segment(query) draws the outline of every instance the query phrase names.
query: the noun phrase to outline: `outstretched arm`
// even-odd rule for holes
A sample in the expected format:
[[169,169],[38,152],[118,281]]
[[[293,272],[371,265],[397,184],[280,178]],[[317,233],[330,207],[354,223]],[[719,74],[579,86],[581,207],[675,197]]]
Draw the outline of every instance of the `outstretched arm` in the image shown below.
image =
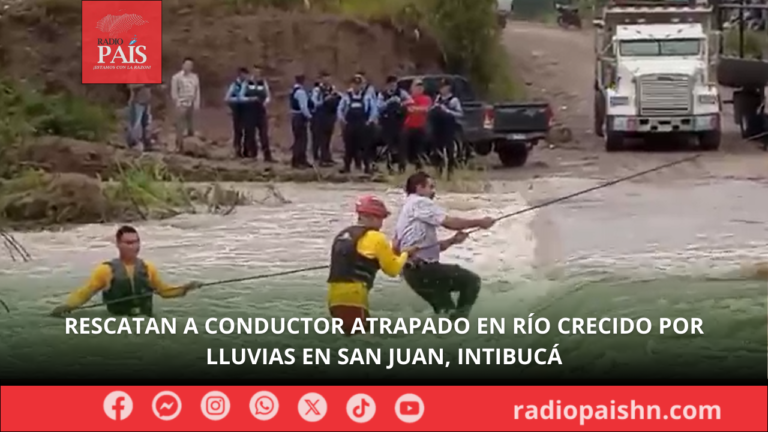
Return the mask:
[[165,283],[160,276],[156,267],[152,264],[145,261],[145,263],[151,288],[159,295],[164,298],[174,298],[186,295],[187,291],[193,288],[193,283],[180,286],[176,286]]
[[108,286],[112,276],[110,267],[105,264],[101,264],[95,268],[86,284],[71,293],[64,304],[69,308],[74,309],[83,305],[89,301],[93,296]]

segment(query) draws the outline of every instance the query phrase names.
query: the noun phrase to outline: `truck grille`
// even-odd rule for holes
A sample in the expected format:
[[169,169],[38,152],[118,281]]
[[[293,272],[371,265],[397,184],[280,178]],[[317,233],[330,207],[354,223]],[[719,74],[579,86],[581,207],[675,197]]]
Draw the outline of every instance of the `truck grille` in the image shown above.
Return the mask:
[[640,115],[647,116],[680,115],[687,115],[692,113],[692,78],[683,74],[654,74],[642,76],[638,79],[639,109]]

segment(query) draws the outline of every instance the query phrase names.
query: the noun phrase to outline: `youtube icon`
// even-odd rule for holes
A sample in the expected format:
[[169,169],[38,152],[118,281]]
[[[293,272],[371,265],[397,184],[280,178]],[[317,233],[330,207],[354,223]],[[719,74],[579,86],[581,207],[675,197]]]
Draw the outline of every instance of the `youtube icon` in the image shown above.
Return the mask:
[[404,401],[400,403],[400,414],[405,415],[417,415],[420,411],[420,407],[417,401]]
[[421,419],[424,413],[424,404],[420,397],[414,394],[405,394],[398,399],[395,405],[395,413],[400,420],[406,423],[413,423]]

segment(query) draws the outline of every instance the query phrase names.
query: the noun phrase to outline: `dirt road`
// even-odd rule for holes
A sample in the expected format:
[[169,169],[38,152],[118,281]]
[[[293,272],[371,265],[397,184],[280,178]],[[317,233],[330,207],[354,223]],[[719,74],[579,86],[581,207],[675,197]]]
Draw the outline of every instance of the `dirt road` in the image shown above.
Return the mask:
[[[602,139],[594,135],[592,114],[594,58],[593,49],[593,34],[591,30],[567,31],[554,26],[530,22],[514,21],[509,24],[503,36],[505,45],[513,63],[512,67],[526,85],[528,98],[545,100],[551,103],[558,122],[572,130],[573,140],[553,148],[538,147],[532,156],[532,163],[515,175],[547,174],[552,173],[596,177],[616,177],[684,156],[676,152],[655,153],[643,151],[608,154],[604,152]],[[755,180],[768,179],[768,154],[757,148],[755,144],[742,141],[726,112],[723,120],[724,134],[720,152],[704,155],[700,162],[677,167],[659,174],[663,179],[686,178],[733,178]]]

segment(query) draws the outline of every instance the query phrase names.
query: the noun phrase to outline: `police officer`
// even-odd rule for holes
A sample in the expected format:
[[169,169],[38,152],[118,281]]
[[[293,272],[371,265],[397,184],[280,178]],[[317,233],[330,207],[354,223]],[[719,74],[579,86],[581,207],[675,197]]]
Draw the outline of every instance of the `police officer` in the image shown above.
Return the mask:
[[459,119],[463,117],[463,109],[458,98],[453,95],[451,82],[447,79],[442,79],[440,86],[440,90],[429,113],[429,121],[435,153],[435,162],[441,174],[447,163],[447,168],[450,176],[456,165],[456,156],[455,139],[460,127],[459,123]]
[[[398,80],[396,76],[389,76],[386,81],[385,89],[379,94],[378,99],[379,124],[381,128],[381,134],[382,140],[386,146],[388,151],[387,167],[390,173],[394,172],[393,164],[397,155],[399,155],[404,149],[400,148],[403,141],[402,135],[402,131],[406,113],[405,107],[405,103],[410,100],[409,94],[405,91],[399,88],[397,84]],[[401,163],[399,167],[400,172],[405,172],[405,164]]]
[[371,127],[375,120],[376,113],[375,108],[376,104],[375,99],[365,94],[363,89],[364,79],[358,74],[352,79],[350,90],[342,97],[338,109],[337,116],[341,124],[344,144],[344,166],[341,173],[350,173],[353,160],[357,169],[364,167],[367,174],[372,173],[372,165],[374,156],[372,146],[373,142],[370,135]]
[[377,96],[377,93],[375,88],[370,82],[365,71],[363,70],[359,70],[356,75],[360,77],[363,81],[362,88],[364,94],[369,97],[375,100]]
[[233,136],[233,144],[236,157],[245,157],[245,148],[244,144],[245,132],[245,109],[244,102],[242,97],[243,89],[248,78],[248,72],[246,68],[240,67],[236,79],[230,85],[225,95],[225,101],[230,107],[232,116]]
[[311,100],[305,87],[305,76],[303,74],[295,76],[295,83],[289,97],[289,102],[291,117],[292,132],[294,137],[294,141],[292,149],[292,159],[291,163],[292,167],[299,169],[311,168],[313,166],[308,163],[307,158],[308,126],[312,118],[311,112],[313,108]]
[[315,108],[313,113],[312,126],[312,148],[313,160],[321,166],[327,167],[334,165],[330,149],[330,146],[336,121],[336,116],[341,97],[331,82],[331,75],[327,72],[323,71],[320,75],[320,80],[313,89],[311,97]]
[[266,106],[271,100],[270,90],[267,81],[262,77],[261,68],[257,65],[253,65],[250,76],[245,84],[243,97],[245,110],[246,123],[245,130],[245,150],[247,157],[257,158],[258,154],[258,147],[256,141],[256,131],[258,128],[259,140],[264,156],[265,162],[274,162],[271,154],[268,131],[268,118]]

